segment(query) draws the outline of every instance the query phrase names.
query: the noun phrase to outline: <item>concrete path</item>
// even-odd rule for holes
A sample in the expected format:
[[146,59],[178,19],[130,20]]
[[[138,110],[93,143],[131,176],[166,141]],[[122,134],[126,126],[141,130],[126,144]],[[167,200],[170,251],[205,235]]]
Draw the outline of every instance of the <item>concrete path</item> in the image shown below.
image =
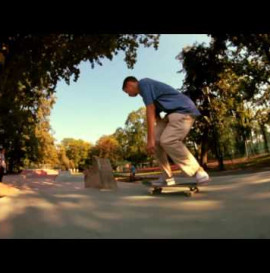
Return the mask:
[[101,191],[94,189],[85,189],[81,177],[72,177],[65,181],[56,181],[52,178],[35,178],[34,180],[20,179],[16,176],[5,176],[4,185],[14,185],[18,189],[12,194],[0,199],[0,238],[131,238],[259,238],[270,238],[270,171],[251,174],[214,177],[211,186],[201,188],[201,192],[190,198],[184,196],[181,188],[172,188],[157,196],[151,196],[148,192],[148,188],[140,184],[118,182],[118,191]]

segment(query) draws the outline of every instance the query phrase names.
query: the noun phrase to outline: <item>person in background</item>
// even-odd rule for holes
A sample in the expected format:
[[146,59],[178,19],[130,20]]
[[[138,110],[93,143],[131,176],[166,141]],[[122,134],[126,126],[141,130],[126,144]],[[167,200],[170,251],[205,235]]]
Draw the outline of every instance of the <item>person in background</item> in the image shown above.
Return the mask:
[[5,155],[5,150],[4,148],[0,148],[0,182],[2,182],[3,177],[6,172],[6,168]]
[[136,169],[134,165],[132,164],[131,163],[130,170],[130,179],[131,183],[133,181],[135,181]]

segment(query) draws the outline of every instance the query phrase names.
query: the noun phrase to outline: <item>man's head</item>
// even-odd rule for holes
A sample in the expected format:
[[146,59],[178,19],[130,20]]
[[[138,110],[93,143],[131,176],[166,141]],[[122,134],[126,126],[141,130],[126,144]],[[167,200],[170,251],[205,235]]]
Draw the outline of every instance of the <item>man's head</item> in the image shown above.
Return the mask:
[[138,81],[135,77],[131,76],[130,76],[126,78],[125,79],[123,83],[122,90],[128,94],[129,96],[134,97],[138,95],[139,93]]

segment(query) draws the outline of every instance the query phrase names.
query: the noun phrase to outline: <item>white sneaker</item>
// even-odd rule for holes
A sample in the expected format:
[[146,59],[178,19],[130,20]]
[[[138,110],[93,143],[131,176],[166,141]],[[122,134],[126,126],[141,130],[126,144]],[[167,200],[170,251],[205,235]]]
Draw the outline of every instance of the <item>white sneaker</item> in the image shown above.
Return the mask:
[[210,182],[210,178],[209,175],[204,171],[206,170],[200,169],[196,174],[196,179],[198,184],[202,183],[203,184],[208,184]]
[[161,177],[157,180],[152,182],[152,185],[157,187],[170,186],[175,185],[176,183],[173,177],[171,178],[165,179],[165,181],[163,177]]

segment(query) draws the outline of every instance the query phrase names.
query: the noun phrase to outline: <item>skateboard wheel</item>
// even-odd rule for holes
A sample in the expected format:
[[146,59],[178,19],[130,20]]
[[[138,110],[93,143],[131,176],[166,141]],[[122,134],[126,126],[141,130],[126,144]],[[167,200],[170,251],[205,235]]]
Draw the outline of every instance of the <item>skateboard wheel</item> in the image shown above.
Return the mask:
[[188,197],[192,197],[192,192],[186,192],[186,196]]
[[199,192],[199,189],[196,187],[191,187],[190,190],[191,192],[195,192],[195,193]]
[[162,188],[157,188],[153,190],[152,189],[152,194],[161,194],[162,190]]

